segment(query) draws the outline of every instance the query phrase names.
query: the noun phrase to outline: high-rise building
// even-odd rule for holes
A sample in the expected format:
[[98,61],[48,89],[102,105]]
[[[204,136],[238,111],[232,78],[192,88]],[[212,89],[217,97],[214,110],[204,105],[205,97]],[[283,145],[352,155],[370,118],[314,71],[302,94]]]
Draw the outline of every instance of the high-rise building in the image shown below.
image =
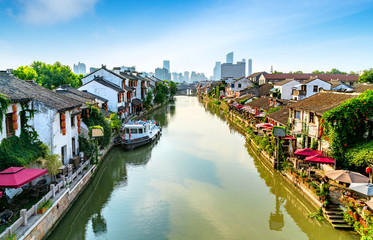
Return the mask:
[[190,80],[189,72],[187,71],[185,71],[184,74],[184,81],[189,82]]
[[156,68],[155,71],[155,76],[160,79],[162,80],[166,80],[170,81],[171,79],[171,75],[167,69],[165,68]]
[[179,82],[179,77],[178,73],[174,72],[172,74],[172,81],[177,82]]
[[170,73],[170,61],[168,60],[164,60],[163,63],[163,68],[167,69]]
[[74,63],[73,68],[74,73],[78,75],[81,74],[85,75],[86,73],[86,65],[83,63],[78,62],[78,63],[76,66]]
[[234,59],[233,52],[231,52],[227,54],[226,57],[226,63],[234,64],[233,63]]
[[215,66],[213,70],[213,79],[216,80],[220,80],[221,78],[221,62],[216,62]]
[[252,73],[252,59],[248,59],[248,75],[251,75]]
[[98,70],[98,68],[92,67],[90,67],[90,73],[94,72],[94,71]]
[[221,67],[221,78],[224,79],[237,79],[245,76],[246,65],[245,62],[237,62],[236,64],[226,63],[222,64]]

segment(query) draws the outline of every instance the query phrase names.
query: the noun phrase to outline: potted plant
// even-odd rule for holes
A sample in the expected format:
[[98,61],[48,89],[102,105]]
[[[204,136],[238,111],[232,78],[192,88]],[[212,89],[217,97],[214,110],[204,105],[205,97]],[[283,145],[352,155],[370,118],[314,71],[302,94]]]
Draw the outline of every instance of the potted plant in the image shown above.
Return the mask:
[[37,211],[38,214],[44,214],[48,208],[52,205],[52,202],[49,198],[48,200],[44,202],[44,203],[40,205]]

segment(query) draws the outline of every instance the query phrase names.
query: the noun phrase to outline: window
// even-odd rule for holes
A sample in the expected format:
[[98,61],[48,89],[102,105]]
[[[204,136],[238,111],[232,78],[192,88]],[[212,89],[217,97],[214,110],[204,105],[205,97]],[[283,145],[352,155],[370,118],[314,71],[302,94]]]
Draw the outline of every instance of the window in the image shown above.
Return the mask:
[[13,129],[13,124],[12,113],[8,113],[10,114],[6,114],[6,131],[7,137],[10,137],[15,135],[14,128]]
[[313,92],[318,92],[318,85],[314,85],[313,88]]
[[130,129],[131,134],[137,134],[137,132],[138,134],[137,129]]
[[231,88],[234,88],[235,85],[233,84],[231,84]]
[[139,130],[139,134],[142,134],[143,133],[143,129],[141,128],[139,129],[137,130]]
[[238,84],[238,88],[241,88],[241,84]]
[[121,97],[119,92],[118,94],[118,103],[122,102],[121,101]]
[[299,111],[295,111],[295,117],[296,119],[300,119],[300,112]]
[[309,121],[310,123],[314,123],[314,115],[315,117],[314,113],[310,112],[309,115]]
[[302,91],[306,91],[307,89],[307,85],[301,85],[301,89]]
[[75,139],[76,138],[72,138],[72,154],[75,155],[76,155]]
[[66,145],[62,147],[61,148],[61,159],[63,163],[65,163],[66,149]]
[[75,126],[75,118],[73,115],[71,118],[71,127]]

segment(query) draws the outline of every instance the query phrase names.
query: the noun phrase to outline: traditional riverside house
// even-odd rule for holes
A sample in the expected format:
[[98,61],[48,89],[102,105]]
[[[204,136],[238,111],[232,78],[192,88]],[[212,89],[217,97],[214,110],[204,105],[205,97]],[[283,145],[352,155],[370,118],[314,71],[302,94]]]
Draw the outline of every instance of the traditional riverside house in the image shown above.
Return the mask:
[[253,73],[246,78],[248,79],[252,82],[258,84],[259,84],[259,79],[262,74],[267,74],[267,72],[263,71],[264,72],[259,72]]
[[316,94],[321,91],[319,90],[321,89],[326,90],[330,90],[331,86],[331,84],[330,83],[320,79],[316,77],[314,77],[304,81],[303,81],[299,84],[293,87],[292,88],[292,99],[295,100],[302,100]]
[[254,100],[255,98],[255,96],[251,94],[246,94],[244,95],[243,95],[234,99],[237,103],[241,103],[242,100],[246,100],[245,101],[243,104],[249,103],[250,102]]
[[299,147],[300,147],[302,134],[306,135],[305,141],[305,147],[310,147],[313,140],[318,141],[318,150],[325,152],[327,152],[329,145],[327,141],[321,139],[320,124],[321,126],[321,118],[323,113],[332,109],[338,106],[343,102],[350,99],[355,98],[360,94],[358,93],[351,93],[331,91],[321,91],[321,92],[303,100],[289,105],[289,121],[292,125],[292,135],[298,138]]
[[[83,86],[77,90],[85,90],[108,100],[109,110],[116,113],[119,113],[121,118],[123,119],[128,116],[131,112],[131,106],[130,102],[127,97],[129,96],[128,92],[132,90],[132,88],[128,88],[128,86],[126,83],[127,79],[120,74],[118,69],[113,71],[109,70],[103,65],[101,68],[85,76],[82,80]],[[106,87],[104,91],[100,91],[100,85],[96,82],[91,82],[97,77],[101,77],[104,81],[107,86],[107,83],[111,84],[112,87],[116,87],[115,90],[121,89],[121,92],[117,92],[117,95],[113,96],[111,91]],[[117,107],[115,107],[114,98],[118,97],[117,103]]]
[[288,80],[278,81],[280,82],[276,82],[275,81],[274,86],[272,90],[271,88],[272,96],[275,96],[281,99],[289,100],[292,99],[292,88],[297,87],[295,86],[299,85],[299,82],[293,79],[286,79]]
[[338,91],[344,91],[348,92],[353,90],[353,88],[345,84],[340,81],[333,80],[328,82],[331,84],[331,89],[329,90]]
[[233,95],[235,97],[239,97],[240,95],[240,91],[246,88],[252,87],[253,86],[253,82],[252,82],[247,78],[243,77],[233,81],[230,85],[230,89],[227,90],[232,92],[231,93],[230,95]]
[[130,104],[130,110],[132,114],[136,113],[142,110],[142,102],[140,98],[141,98],[141,80],[137,77],[132,74],[128,71],[124,72],[120,72],[120,75],[126,79],[126,83],[129,89],[130,94],[128,94],[128,101]]
[[108,111],[120,114],[120,116],[123,120],[128,114],[126,111],[126,91],[120,87],[108,81],[103,77],[95,76],[91,81],[87,82],[78,89],[80,92],[85,90],[89,92],[104,98],[108,100],[107,103],[107,109]]
[[3,102],[5,98],[11,101],[5,111],[0,113],[1,114],[0,119],[1,122],[0,142],[5,138],[13,136],[19,136],[21,132],[21,127],[22,123],[21,121],[20,112],[22,109],[21,104],[25,104],[30,107],[32,98],[27,92],[22,90],[29,85],[27,83],[21,80],[17,79],[4,71],[0,71],[0,97]]
[[[60,95],[35,83],[21,80],[9,74],[1,74],[0,77],[1,84],[0,85],[1,92],[10,96],[14,94],[24,101],[29,100],[27,108],[35,110],[34,116],[35,117],[29,120],[28,125],[32,126],[39,135],[39,139],[51,149],[52,154],[60,154],[63,163],[68,164],[70,159],[79,153],[78,144],[78,137],[80,129],[78,122],[78,116],[80,113],[79,107],[81,107],[80,103]],[[18,114],[21,108],[17,106],[17,107]],[[19,134],[19,128],[14,134]],[[17,127],[20,128],[21,124],[20,122]],[[12,107],[13,112],[16,109]],[[15,128],[13,124],[13,130]]]

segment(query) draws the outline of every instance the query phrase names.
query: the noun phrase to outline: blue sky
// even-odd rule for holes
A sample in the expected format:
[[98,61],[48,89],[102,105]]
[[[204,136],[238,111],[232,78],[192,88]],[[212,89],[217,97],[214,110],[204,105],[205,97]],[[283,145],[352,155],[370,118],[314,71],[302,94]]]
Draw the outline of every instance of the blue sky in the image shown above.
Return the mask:
[[216,61],[225,61],[225,54],[231,51],[235,52],[235,61],[245,58],[253,58],[253,71],[270,71],[271,64],[277,71],[290,71],[301,70],[308,72],[315,70],[329,70],[334,67],[347,71],[356,71],[373,67],[373,1],[363,0],[315,0],[311,1],[305,0],[262,1],[258,0],[205,0],[171,1],[167,0],[119,1],[97,0],[0,0],[0,69],[15,68],[21,65],[27,65],[36,60],[52,63],[58,61],[71,66],[79,61],[86,63],[87,67],[106,65],[110,68],[116,66],[136,66],[139,71],[153,71],[166,59],[171,60],[171,71],[192,71],[205,72],[209,77]]

